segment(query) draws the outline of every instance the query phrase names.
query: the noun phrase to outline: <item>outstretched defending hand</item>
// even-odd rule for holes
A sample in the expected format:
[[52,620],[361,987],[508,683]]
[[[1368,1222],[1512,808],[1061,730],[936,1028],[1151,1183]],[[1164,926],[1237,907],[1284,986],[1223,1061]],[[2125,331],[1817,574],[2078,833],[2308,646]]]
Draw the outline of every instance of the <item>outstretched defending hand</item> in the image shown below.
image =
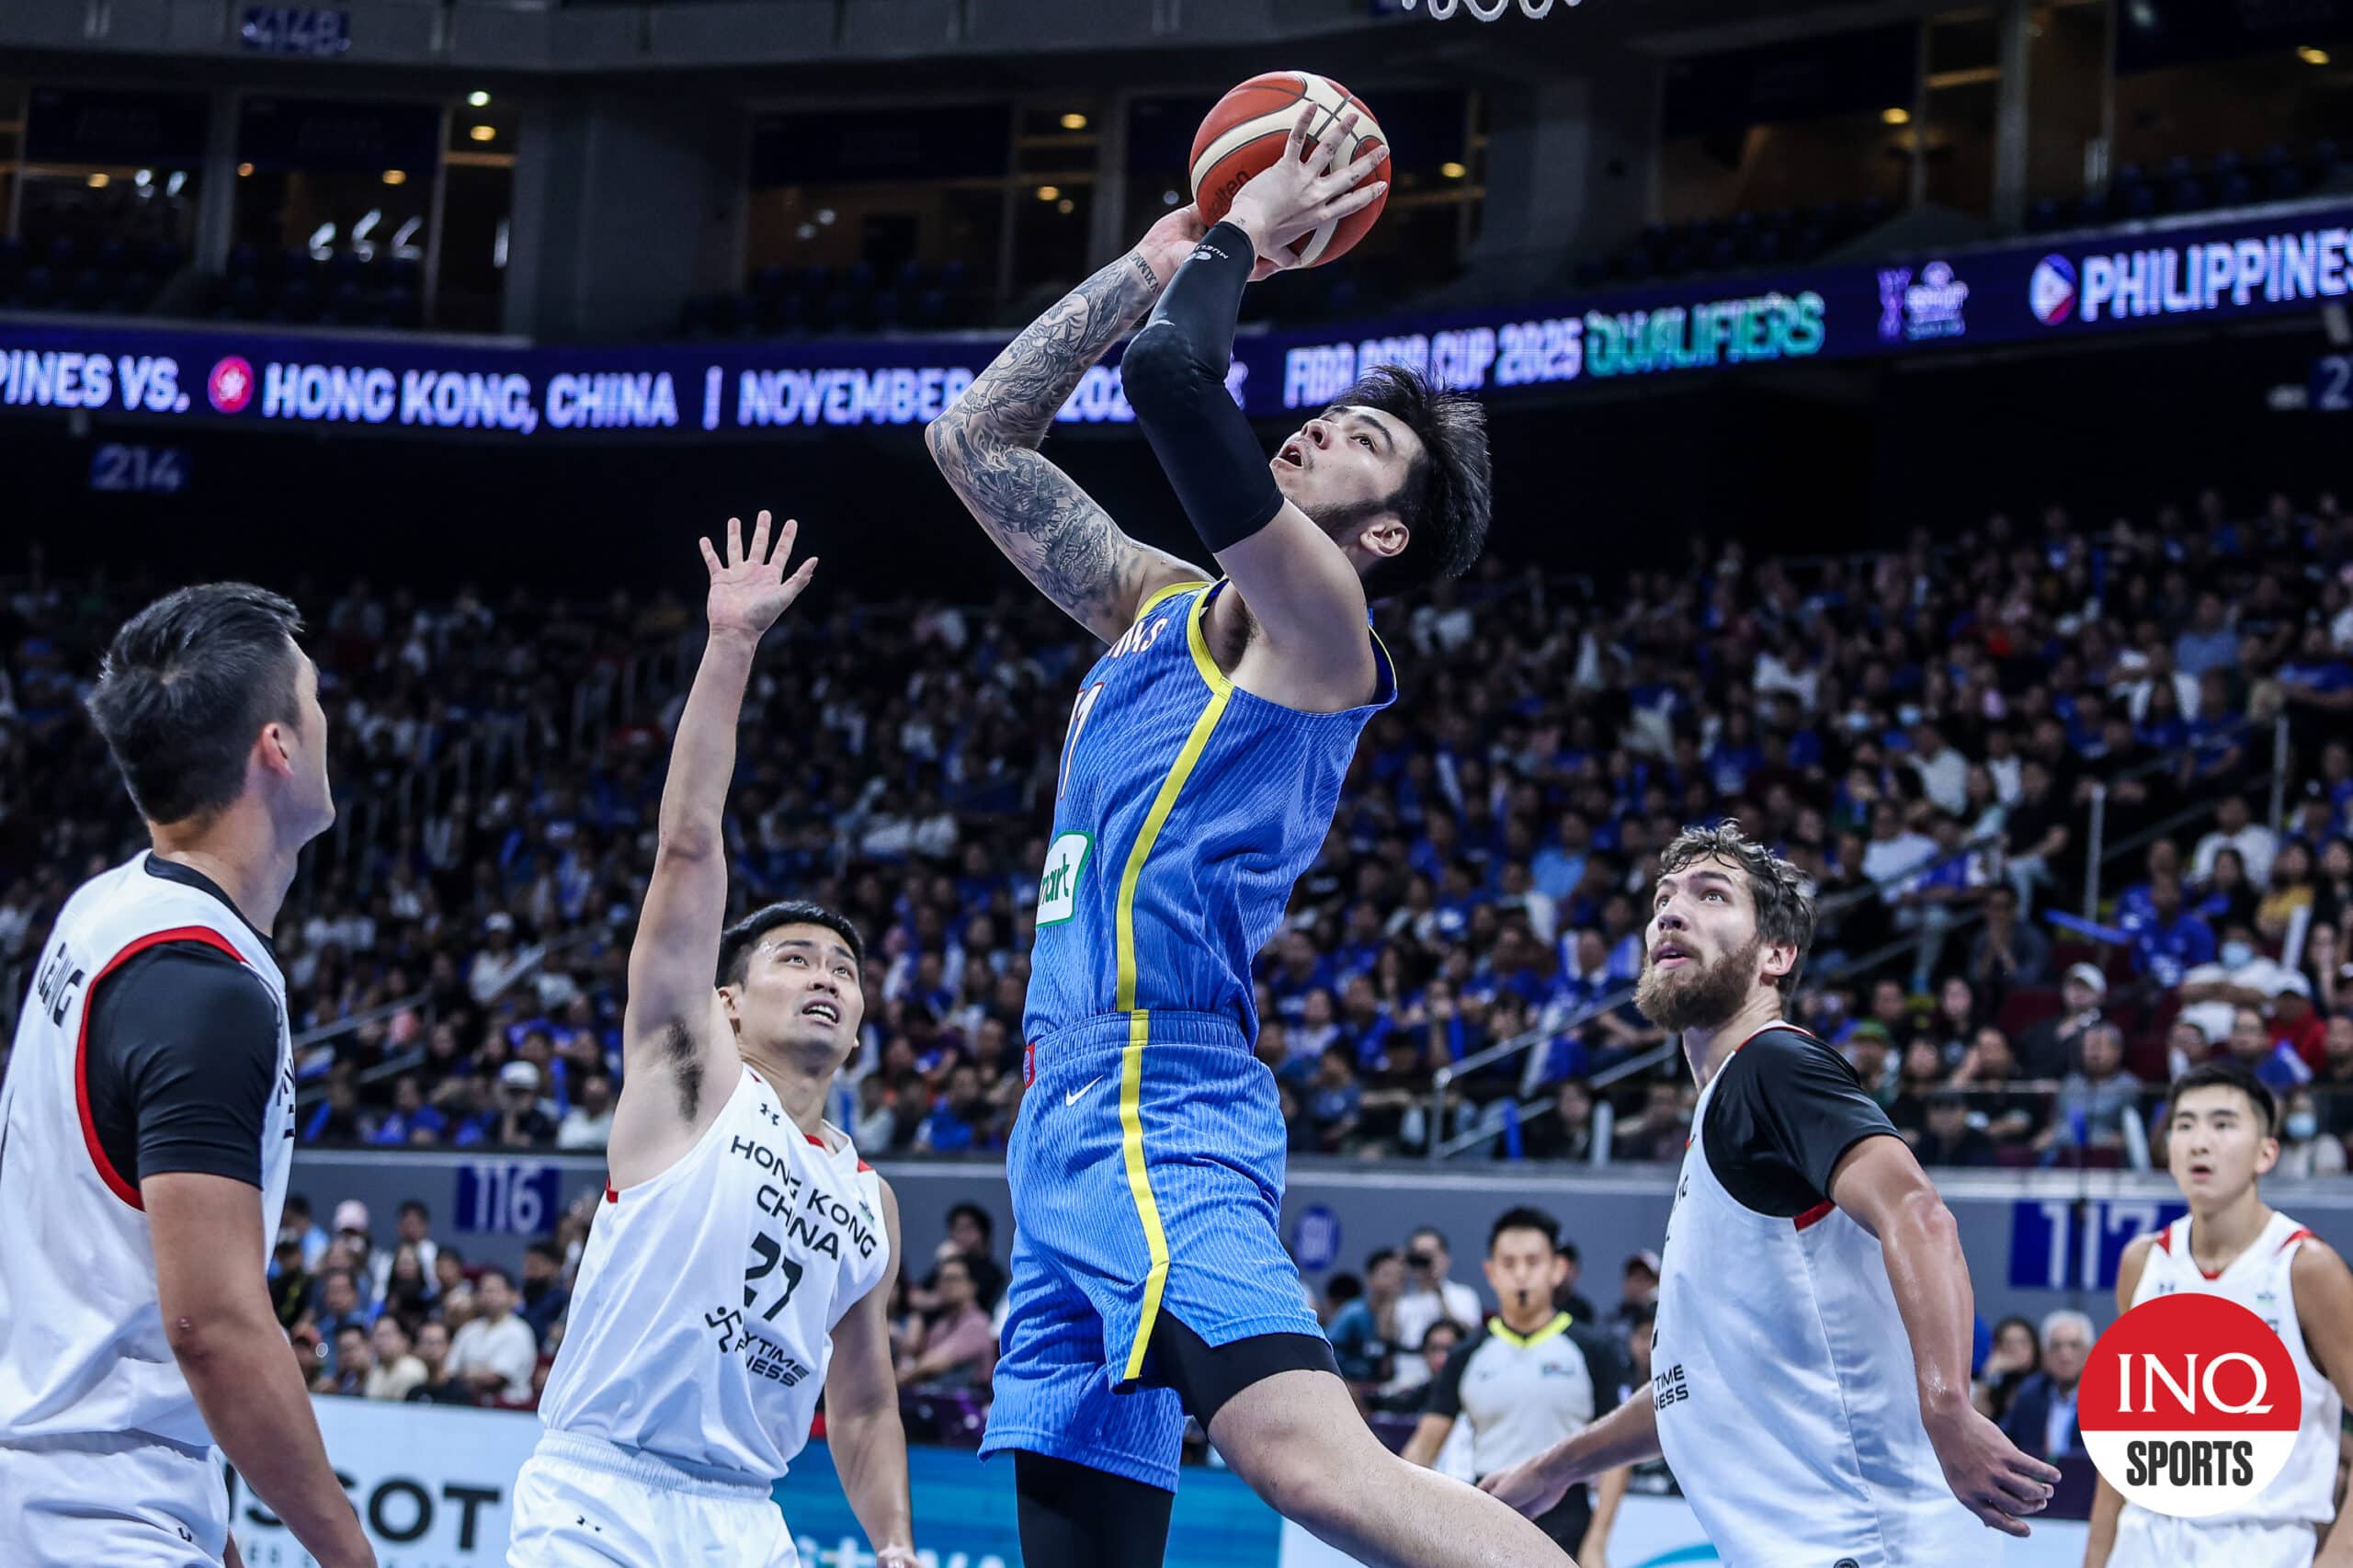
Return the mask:
[[788,579],[783,573],[797,536],[797,520],[786,519],[778,537],[772,560],[769,550],[771,516],[766,509],[758,512],[748,555],[744,545],[740,518],[729,518],[725,562],[707,537],[699,541],[710,578],[706,612],[712,634],[737,633],[756,641],[799,597],[812,579],[818,559],[807,559]]
[[1559,1505],[1573,1479],[1568,1473],[1549,1474],[1540,1461],[1540,1455],[1485,1476],[1478,1484],[1479,1489],[1495,1497],[1522,1515],[1533,1518],[1547,1513]]
[[1335,166],[1338,149],[1361,117],[1354,109],[1331,120],[1320,136],[1311,136],[1311,127],[1323,109],[1311,102],[1302,108],[1281,153],[1273,164],[1243,185],[1233,197],[1225,219],[1249,233],[1260,259],[1253,278],[1298,265],[1292,245],[1324,224],[1360,210],[1386,189],[1385,182],[1367,178],[1388,153],[1377,143],[1347,164]]
[[2021,1539],[2030,1533],[2025,1520],[2045,1509],[2061,1475],[2057,1468],[2021,1452],[1995,1424],[1972,1408],[1962,1404],[1946,1418],[1928,1422],[1927,1431],[1949,1487],[1961,1503],[1987,1527]]

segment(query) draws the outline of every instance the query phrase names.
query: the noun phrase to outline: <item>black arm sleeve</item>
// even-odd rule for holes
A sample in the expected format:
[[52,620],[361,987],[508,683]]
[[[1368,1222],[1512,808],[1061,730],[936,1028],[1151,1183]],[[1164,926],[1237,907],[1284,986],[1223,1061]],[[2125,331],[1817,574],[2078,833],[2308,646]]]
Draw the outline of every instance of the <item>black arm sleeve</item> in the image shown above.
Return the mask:
[[1421,1414],[1452,1419],[1459,1418],[1461,1409],[1461,1388],[1465,1368],[1475,1351],[1486,1343],[1487,1336],[1483,1329],[1457,1346],[1448,1356],[1444,1366],[1433,1379]]
[[210,1174],[260,1186],[262,1130],[278,1068],[278,1014],[265,983],[227,955],[198,943],[173,943],[138,954],[103,979],[90,1000],[87,1072],[93,1116],[102,1149],[124,1182],[135,1187],[145,1176],[175,1172]]
[[1702,1133],[1713,1175],[1740,1203],[1762,1214],[1793,1218],[1827,1200],[1827,1182],[1838,1160],[1858,1142],[1875,1135],[1895,1135],[1895,1128],[1842,1057],[1824,1044],[1794,1029],[1774,1028],[1758,1035],[1725,1062],[1710,1103]]
[[1214,554],[1262,529],[1279,511],[1284,502],[1250,425],[1225,388],[1241,294],[1256,259],[1254,245],[1244,232],[1223,222],[1209,231],[1188,259],[1179,267],[1147,324],[1131,340],[1120,362],[1124,392],[1199,536]]

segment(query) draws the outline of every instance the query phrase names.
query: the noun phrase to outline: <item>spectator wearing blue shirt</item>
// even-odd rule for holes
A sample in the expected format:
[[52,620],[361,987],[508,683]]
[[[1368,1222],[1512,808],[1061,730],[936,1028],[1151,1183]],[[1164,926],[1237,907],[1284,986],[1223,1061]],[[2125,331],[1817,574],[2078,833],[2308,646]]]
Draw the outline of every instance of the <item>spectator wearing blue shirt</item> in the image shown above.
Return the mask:
[[2280,1097],[2310,1083],[2313,1073],[2286,1040],[2276,1040],[2264,1013],[2255,1006],[2244,1006],[2235,1008],[2228,1046],[2233,1056]]
[[356,1328],[364,1335],[372,1327],[372,1319],[360,1298],[356,1275],[350,1267],[337,1267],[327,1269],[321,1278],[317,1326],[322,1344],[322,1370],[331,1374],[335,1369],[334,1349],[338,1334],[347,1327]]
[[1536,889],[1557,902],[1567,898],[1584,879],[1592,839],[1590,825],[1581,812],[1572,811],[1562,813],[1552,840],[1537,850],[1530,864]]
[[1338,1043],[1325,1050],[1306,1096],[1305,1110],[1315,1133],[1318,1145],[1324,1152],[1337,1153],[1357,1122],[1362,1094],[1347,1045]]
[[376,1144],[395,1145],[437,1143],[447,1128],[447,1119],[438,1109],[424,1103],[419,1080],[413,1074],[404,1074],[395,1081],[393,1094],[394,1108],[379,1122],[367,1141]]
[[987,1102],[982,1092],[977,1069],[970,1062],[959,1062],[949,1072],[945,1092],[917,1127],[915,1147],[933,1153],[966,1153],[991,1146],[987,1123]]
[[2182,885],[2177,876],[2155,880],[2151,886],[2152,915],[2149,924],[2133,935],[2134,971],[2169,990],[2178,985],[2187,970],[2214,961],[2219,949],[2214,933],[2206,922],[2184,909]]
[[2201,677],[2211,671],[2231,668],[2237,664],[2238,638],[2229,625],[2222,596],[2209,591],[2200,596],[2192,626],[2177,635],[2174,646],[2175,665],[2185,673]]
[[1362,1293],[1341,1307],[1325,1328],[1343,1379],[1356,1388],[1359,1397],[1367,1397],[1388,1379],[1393,1345],[1395,1307],[1405,1282],[1404,1260],[1394,1248],[1382,1248],[1370,1255],[1366,1262]]
[[1284,936],[1280,963],[1267,981],[1279,1015],[1287,1025],[1296,1028],[1302,1021],[1308,993],[1317,989],[1330,989],[1334,983],[1329,964],[1320,956],[1312,934],[1296,928]]

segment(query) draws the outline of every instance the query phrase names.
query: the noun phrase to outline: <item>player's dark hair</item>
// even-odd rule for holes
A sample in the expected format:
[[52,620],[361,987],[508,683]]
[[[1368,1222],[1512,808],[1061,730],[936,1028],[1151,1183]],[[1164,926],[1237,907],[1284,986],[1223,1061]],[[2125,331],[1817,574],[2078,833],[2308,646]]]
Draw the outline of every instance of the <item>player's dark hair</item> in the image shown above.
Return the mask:
[[2273,1091],[2236,1059],[2220,1058],[2197,1065],[2172,1081],[2170,1095],[2172,1106],[2178,1108],[2182,1096],[2192,1090],[2210,1087],[2233,1089],[2245,1096],[2261,1120],[2263,1136],[2272,1136],[2278,1124],[2278,1105]]
[[1811,888],[1803,873],[1793,864],[1742,833],[1736,820],[1728,819],[1716,827],[1686,827],[1660,854],[1661,875],[1675,874],[1703,859],[1719,858],[1739,866],[1746,877],[1756,907],[1758,937],[1765,944],[1794,946],[1798,953],[1790,970],[1775,982],[1785,1004],[1792,996],[1814,933],[1815,915]]
[[104,658],[97,685],[86,700],[86,710],[111,754],[136,808],[150,823],[171,824],[204,818],[231,805],[243,790],[248,756],[263,724],[299,722],[300,613],[290,600],[250,584],[217,583],[182,588],[150,605],[119,629]]
[[1488,1248],[1491,1255],[1503,1233],[1518,1230],[1534,1231],[1545,1238],[1548,1248],[1557,1253],[1560,1245],[1560,1225],[1556,1219],[1540,1210],[1529,1206],[1515,1206],[1498,1216],[1490,1229]]
[[1404,551],[1368,571],[1364,580],[1368,597],[1385,597],[1460,574],[1476,562],[1483,549],[1492,510],[1491,466],[1483,407],[1472,398],[1439,391],[1422,374],[1402,366],[1385,365],[1369,370],[1331,406],[1370,408],[1391,415],[1416,434],[1422,448],[1398,490],[1383,501],[1381,509],[1393,512],[1411,533]]
[[716,985],[723,986],[742,984],[745,978],[750,956],[761,937],[773,929],[789,925],[814,925],[831,930],[842,938],[858,964],[862,968],[865,949],[854,925],[847,916],[828,907],[810,901],[791,900],[770,903],[738,921],[722,933],[718,955]]
[[984,1238],[993,1239],[994,1230],[993,1217],[983,1208],[973,1202],[962,1201],[951,1206],[947,1214],[948,1222],[952,1226],[959,1218],[969,1218],[977,1227]]

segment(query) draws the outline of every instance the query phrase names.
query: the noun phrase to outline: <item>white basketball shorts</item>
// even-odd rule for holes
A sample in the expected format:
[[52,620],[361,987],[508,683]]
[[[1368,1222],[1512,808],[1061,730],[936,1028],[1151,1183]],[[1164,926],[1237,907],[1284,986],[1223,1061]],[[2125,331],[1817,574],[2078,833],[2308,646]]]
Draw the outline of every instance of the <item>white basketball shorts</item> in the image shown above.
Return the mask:
[[2239,1520],[2215,1522],[2167,1517],[2128,1504],[2121,1515],[2109,1568],[2311,1568],[2320,1538],[2313,1525]]
[[11,1568],[213,1568],[223,1560],[229,1529],[229,1503],[222,1473],[210,1454],[134,1435],[38,1438],[0,1448],[0,1557]]
[[685,1568],[721,1563],[742,1568],[799,1568],[799,1559],[784,1515],[767,1488],[705,1480],[596,1439],[546,1431],[518,1475],[514,1494],[508,1568]]

